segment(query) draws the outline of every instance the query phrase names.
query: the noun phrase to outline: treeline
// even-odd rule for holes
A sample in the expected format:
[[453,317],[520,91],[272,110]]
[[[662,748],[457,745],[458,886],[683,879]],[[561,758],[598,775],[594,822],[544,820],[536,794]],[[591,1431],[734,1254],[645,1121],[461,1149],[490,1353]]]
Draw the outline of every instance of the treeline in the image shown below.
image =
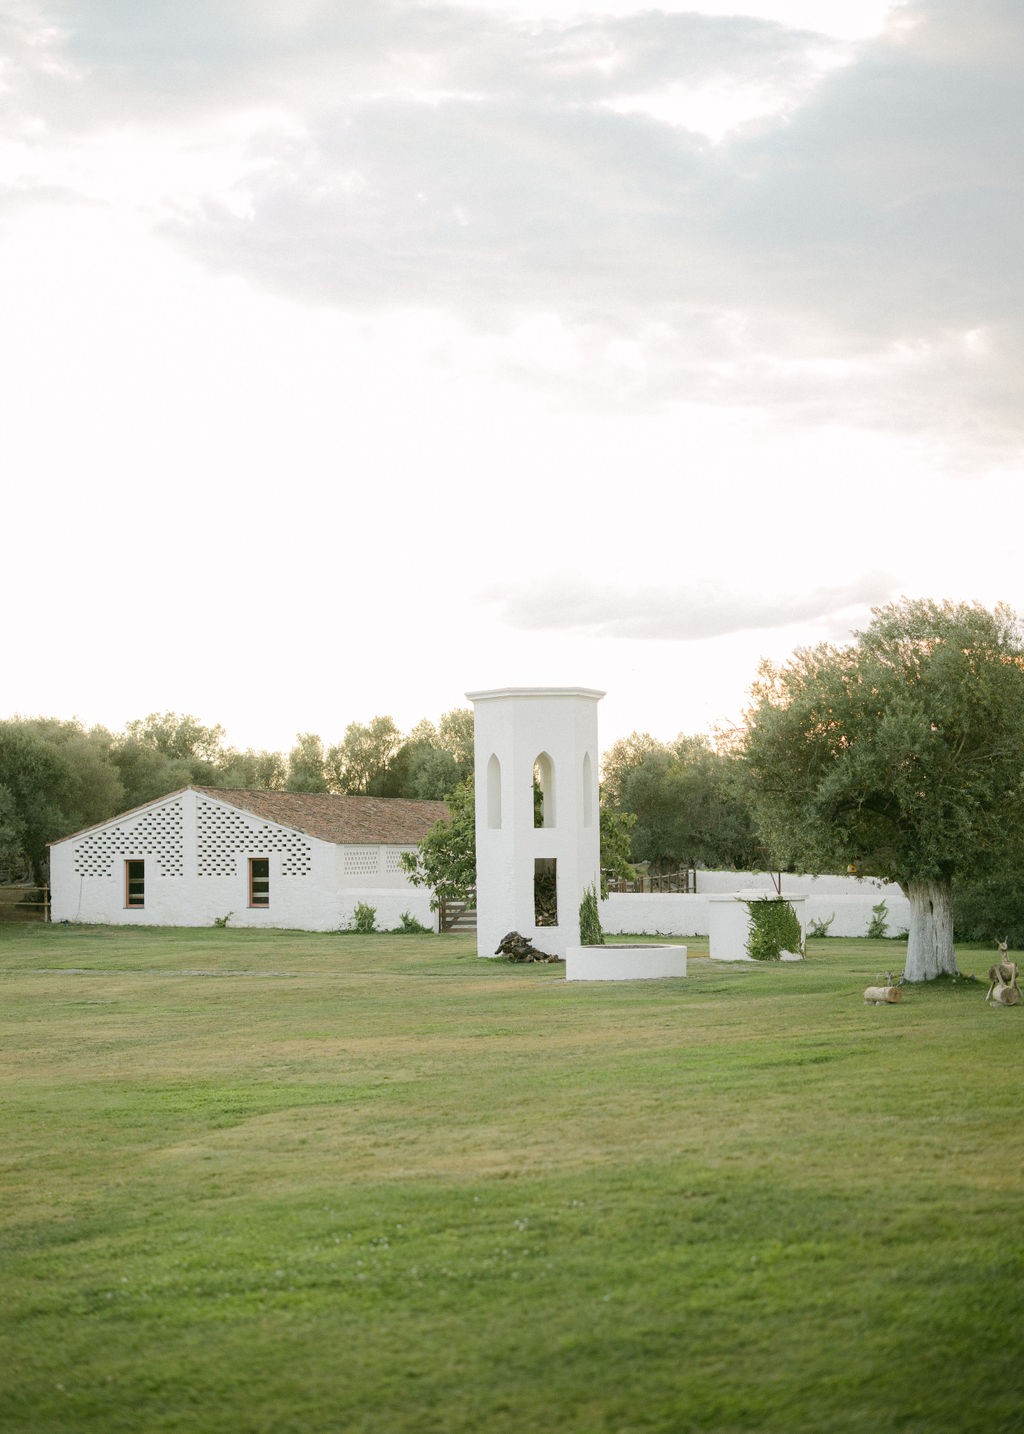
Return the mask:
[[289,754],[227,747],[222,726],[206,726],[190,715],[156,714],[130,722],[121,733],[57,718],[16,718],[0,722],[0,879],[46,881],[47,843],[189,785],[231,789],[272,789],[445,799],[473,769],[473,715],[470,708],[445,713],[437,724],[424,719],[404,736],[389,716],[349,725],[339,743],[327,747],[314,733],[299,734]]
[[[299,733],[289,753],[229,747],[222,726],[206,726],[193,716],[167,712],[129,722],[121,733],[57,718],[16,718],[0,722],[0,878],[45,880],[47,843],[191,784],[227,789],[271,789],[444,800],[473,772],[473,711],[467,708],[445,712],[437,723],[424,719],[404,734],[389,715],[348,724],[340,741],[330,746],[316,733]],[[607,863],[621,872],[628,863],[646,862],[656,871],[691,866],[749,868],[765,864],[755,836],[740,763],[704,738],[681,735],[669,744],[637,732],[613,745],[604,757],[602,796]]]

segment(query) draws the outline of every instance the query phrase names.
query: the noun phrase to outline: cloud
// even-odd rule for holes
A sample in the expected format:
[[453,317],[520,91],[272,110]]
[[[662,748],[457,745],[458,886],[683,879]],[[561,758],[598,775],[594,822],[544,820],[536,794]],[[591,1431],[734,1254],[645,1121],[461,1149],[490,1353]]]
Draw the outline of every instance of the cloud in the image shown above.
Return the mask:
[[515,588],[490,589],[478,595],[481,601],[498,604],[500,619],[510,627],[536,631],[555,630],[605,638],[640,640],[694,641],[809,622],[826,626],[829,635],[850,624],[843,618],[894,599],[899,586],[889,575],[873,573],[842,587],[821,588],[805,593],[744,594],[718,590],[710,586],[664,588],[615,586],[563,574]]
[[[205,263],[300,300],[371,313],[409,308],[446,314],[470,331],[509,335],[527,314],[552,314],[579,338],[579,364],[558,376],[564,397],[644,407],[684,400],[774,408],[806,423],[852,423],[910,434],[970,463],[1024,444],[1019,392],[1024,373],[1022,156],[1024,15],[1010,0],[915,0],[883,36],[847,52],[844,66],[821,36],[752,18],[647,12],[562,23],[519,23],[467,6],[368,0],[357,6],[188,0],[140,5],[61,0],[10,27],[10,88],[25,120],[26,151],[127,125],[156,136],[175,130],[198,175],[203,154],[220,146],[228,158],[186,194],[171,187],[157,210],[165,233]],[[717,143],[669,119],[673,98],[708,87],[764,89],[764,118]],[[543,363],[535,376],[551,394],[559,391]]]

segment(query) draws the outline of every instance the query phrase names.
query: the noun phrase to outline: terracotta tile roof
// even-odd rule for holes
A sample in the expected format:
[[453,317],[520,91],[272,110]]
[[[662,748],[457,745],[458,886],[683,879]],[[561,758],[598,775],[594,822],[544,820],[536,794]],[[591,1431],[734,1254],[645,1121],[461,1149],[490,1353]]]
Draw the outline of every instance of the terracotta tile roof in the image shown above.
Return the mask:
[[313,837],[338,844],[385,845],[407,846],[418,844],[436,822],[448,817],[447,804],[441,801],[311,793],[297,793],[272,790],[229,790],[197,786],[197,791],[263,818],[298,830]]

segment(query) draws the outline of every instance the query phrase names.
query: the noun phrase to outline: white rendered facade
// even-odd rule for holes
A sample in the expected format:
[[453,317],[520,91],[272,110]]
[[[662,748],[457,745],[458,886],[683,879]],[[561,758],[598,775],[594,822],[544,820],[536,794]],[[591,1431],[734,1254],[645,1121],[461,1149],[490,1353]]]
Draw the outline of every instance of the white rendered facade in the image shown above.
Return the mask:
[[[600,841],[597,704],[604,694],[588,688],[503,688],[466,694],[475,709],[475,762],[478,955],[492,957],[501,938],[516,930],[549,955],[564,956],[569,946],[579,945],[579,906],[588,887],[600,884]],[[538,884],[553,880],[558,917],[554,925],[538,905]],[[535,812],[535,777],[543,791],[542,814]]]
[[412,886],[399,863],[400,852],[415,849],[414,844],[331,841],[244,809],[204,789],[186,788],[50,846],[51,921],[132,925],[207,926],[230,913],[230,925],[308,930],[337,930],[352,926],[355,905],[362,902],[375,908],[377,929],[397,928],[404,911],[436,930],[436,916],[429,909],[430,891]]

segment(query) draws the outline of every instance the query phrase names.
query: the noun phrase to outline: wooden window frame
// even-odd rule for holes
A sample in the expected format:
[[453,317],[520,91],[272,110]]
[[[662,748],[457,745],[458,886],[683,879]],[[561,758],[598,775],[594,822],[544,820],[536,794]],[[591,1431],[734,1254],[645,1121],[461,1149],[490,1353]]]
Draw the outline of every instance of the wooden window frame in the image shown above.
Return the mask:
[[[269,858],[248,858],[248,904],[251,909],[268,909],[270,904],[270,865]],[[266,868],[265,873],[256,873],[254,869],[257,863],[263,864]],[[261,887],[257,889],[257,883],[262,883]]]
[[[124,866],[124,901],[125,909],[139,910],[145,908],[145,859],[125,859]],[[133,867],[139,870],[133,872]]]

